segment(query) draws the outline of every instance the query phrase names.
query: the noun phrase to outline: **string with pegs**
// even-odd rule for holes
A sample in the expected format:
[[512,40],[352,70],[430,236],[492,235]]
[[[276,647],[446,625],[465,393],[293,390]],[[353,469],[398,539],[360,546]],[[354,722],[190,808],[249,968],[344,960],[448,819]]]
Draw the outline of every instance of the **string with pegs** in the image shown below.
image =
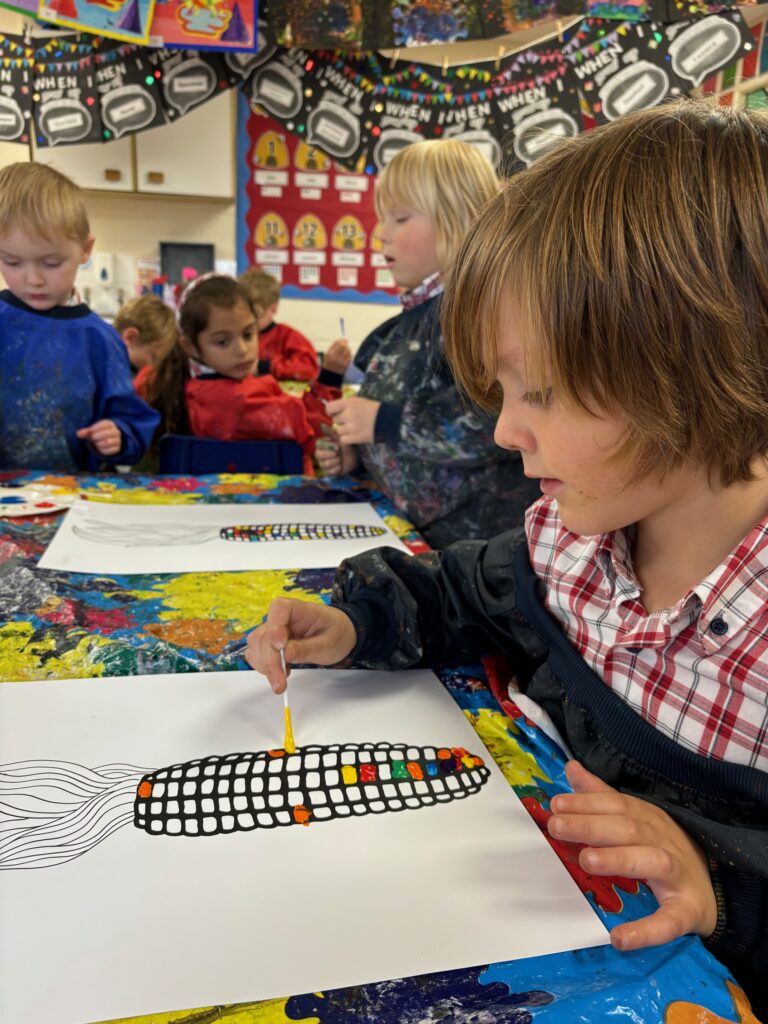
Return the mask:
[[498,47],[496,59],[494,63],[494,67],[496,71],[500,71],[501,61],[505,51],[505,48],[502,44]]

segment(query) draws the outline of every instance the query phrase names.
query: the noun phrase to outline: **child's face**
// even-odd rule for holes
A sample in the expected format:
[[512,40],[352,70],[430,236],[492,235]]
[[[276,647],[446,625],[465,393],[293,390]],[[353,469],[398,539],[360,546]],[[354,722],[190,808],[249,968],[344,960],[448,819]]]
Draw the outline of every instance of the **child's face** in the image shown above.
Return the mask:
[[397,207],[386,211],[379,225],[378,231],[384,257],[397,285],[408,290],[414,288],[427,277],[441,269],[437,257],[435,230],[432,222],[426,215],[405,207]]
[[28,235],[21,229],[15,228],[0,239],[0,269],[11,292],[34,310],[45,311],[67,303],[72,295],[78,266],[89,258],[94,244],[94,237],[89,237],[84,244],[63,236],[55,236],[50,240]]
[[663,487],[656,476],[631,483],[631,470],[608,460],[623,438],[628,423],[619,413],[594,416],[570,403],[562,402],[554,391],[545,395],[532,391],[525,379],[522,338],[515,312],[509,303],[503,303],[498,328],[498,378],[503,390],[503,403],[495,431],[495,442],[504,449],[518,449],[523,457],[525,476],[540,479],[542,492],[555,498],[563,524],[572,532],[587,536],[613,531],[656,514],[684,499],[692,478],[685,470],[674,471],[665,477]]
[[207,326],[198,336],[196,345],[191,346],[192,353],[212,369],[224,376],[242,381],[254,373],[258,362],[259,343],[257,323],[252,311],[245,303],[239,302],[230,308],[215,306],[211,308]]

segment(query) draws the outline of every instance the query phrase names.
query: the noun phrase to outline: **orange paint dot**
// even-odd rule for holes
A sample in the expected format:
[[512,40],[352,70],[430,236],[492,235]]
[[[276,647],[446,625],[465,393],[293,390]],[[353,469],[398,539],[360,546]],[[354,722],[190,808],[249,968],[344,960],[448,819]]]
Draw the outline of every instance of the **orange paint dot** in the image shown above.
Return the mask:
[[416,762],[407,762],[407,770],[412,779],[419,780],[423,779],[423,771],[420,765]]
[[152,791],[152,784],[148,780],[144,780],[139,784],[137,792],[139,797],[144,798],[150,798]]
[[484,766],[484,762],[483,759],[477,756],[473,756],[472,760],[474,765],[477,766]]
[[275,749],[273,750],[269,750],[268,753],[270,757],[276,758],[285,757],[285,749]]
[[305,826],[309,825],[312,812],[303,805],[296,805],[293,810],[294,821]]
[[469,753],[465,748],[459,747],[455,747],[451,749],[452,754],[460,758],[465,756]]
[[441,760],[449,760],[452,756],[451,751],[445,748],[442,748],[437,751],[437,758]]

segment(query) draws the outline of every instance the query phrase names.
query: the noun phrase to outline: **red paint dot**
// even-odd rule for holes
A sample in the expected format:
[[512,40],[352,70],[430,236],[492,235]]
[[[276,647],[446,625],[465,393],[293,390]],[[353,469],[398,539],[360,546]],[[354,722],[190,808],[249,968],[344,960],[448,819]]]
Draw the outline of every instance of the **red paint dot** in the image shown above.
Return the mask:
[[369,783],[377,781],[377,767],[373,764],[361,764],[359,769],[360,783]]
[[51,502],[39,502],[35,504],[35,508],[56,508],[55,504]]

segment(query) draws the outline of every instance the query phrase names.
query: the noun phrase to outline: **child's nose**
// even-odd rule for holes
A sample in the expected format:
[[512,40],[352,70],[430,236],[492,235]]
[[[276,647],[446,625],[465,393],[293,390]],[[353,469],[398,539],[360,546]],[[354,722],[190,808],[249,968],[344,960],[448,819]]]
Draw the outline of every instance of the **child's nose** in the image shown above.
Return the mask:
[[536,440],[532,432],[519,416],[514,415],[503,407],[494,431],[494,441],[500,447],[507,450],[518,450],[525,453],[533,454],[537,447]]

